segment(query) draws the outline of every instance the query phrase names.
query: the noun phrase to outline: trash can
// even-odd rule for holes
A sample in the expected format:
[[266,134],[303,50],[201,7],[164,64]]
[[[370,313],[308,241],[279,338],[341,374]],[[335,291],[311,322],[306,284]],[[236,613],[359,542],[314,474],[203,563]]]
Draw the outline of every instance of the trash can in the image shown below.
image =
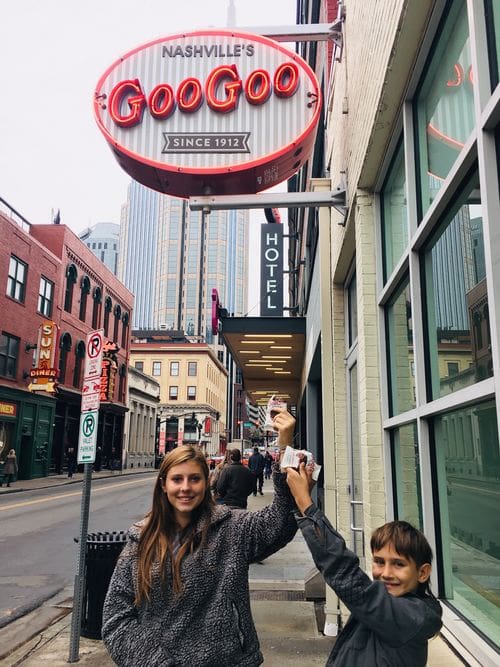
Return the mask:
[[87,535],[85,563],[85,585],[83,594],[81,632],[81,636],[93,639],[101,639],[102,621],[102,615],[105,598],[114,569],[119,556],[126,542],[126,532],[116,532],[92,533]]

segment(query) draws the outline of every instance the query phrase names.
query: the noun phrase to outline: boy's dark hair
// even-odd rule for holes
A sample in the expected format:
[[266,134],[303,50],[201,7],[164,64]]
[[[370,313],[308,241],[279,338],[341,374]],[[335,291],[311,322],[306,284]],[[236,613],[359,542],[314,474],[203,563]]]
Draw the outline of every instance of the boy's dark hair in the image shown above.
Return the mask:
[[236,463],[241,461],[241,454],[240,450],[235,448],[236,449],[231,450],[231,452],[230,457],[232,461]]
[[[418,569],[426,563],[432,564],[433,557],[432,550],[426,538],[423,533],[415,528],[409,523],[405,521],[393,521],[385,524],[376,529],[371,536],[370,545],[372,553],[381,549],[390,542],[398,554],[414,561]],[[417,590],[417,594],[422,596],[427,595],[431,595],[429,579],[428,581],[419,584]]]

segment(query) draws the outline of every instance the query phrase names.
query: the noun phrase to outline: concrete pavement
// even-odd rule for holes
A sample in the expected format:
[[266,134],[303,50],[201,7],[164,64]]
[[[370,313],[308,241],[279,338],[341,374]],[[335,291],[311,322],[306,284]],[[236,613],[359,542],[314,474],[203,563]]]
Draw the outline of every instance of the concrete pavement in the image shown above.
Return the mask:
[[[313,568],[311,557],[300,532],[289,545],[260,564],[251,565],[249,575],[253,614],[260,640],[266,667],[280,667],[291,665],[313,667],[324,665],[335,638],[322,636],[322,604],[304,600],[304,579]],[[70,639],[72,598],[73,588],[66,588],[32,612],[3,628],[0,639],[0,666],[5,667],[42,667],[46,665],[52,667],[67,665]],[[79,664],[100,667],[113,665],[101,641],[80,637]],[[454,654],[442,638],[438,637],[430,642],[428,666],[433,667],[452,667],[463,664]],[[78,482],[83,476],[78,474],[71,480],[63,476],[18,482],[7,491],[11,492]],[[255,510],[271,502],[271,484],[267,481],[264,496],[250,497],[249,508]],[[100,471],[95,477],[116,476],[144,472],[144,468],[123,472]]]

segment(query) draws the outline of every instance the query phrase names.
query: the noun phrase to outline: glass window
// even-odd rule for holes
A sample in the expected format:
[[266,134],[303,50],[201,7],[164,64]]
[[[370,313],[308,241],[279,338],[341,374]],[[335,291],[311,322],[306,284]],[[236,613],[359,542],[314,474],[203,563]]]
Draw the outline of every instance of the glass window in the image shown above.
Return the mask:
[[196,376],[197,374],[197,362],[188,362],[188,376]]
[[394,430],[391,434],[391,446],[395,484],[395,512],[397,519],[407,521],[420,529],[423,529],[419,457],[417,430],[416,422]]
[[84,276],[81,281],[80,309],[79,310],[79,319],[84,322],[86,318],[87,298],[91,288],[90,284],[90,280],[88,276]]
[[179,362],[177,361],[173,361],[171,362],[170,363],[170,376],[178,376],[179,374]]
[[68,354],[72,347],[72,339],[70,334],[66,332],[62,335],[60,340],[59,365],[59,381],[61,384],[65,384],[66,377]]
[[134,364],[135,368],[140,371],[143,372],[144,372],[144,362],[142,361],[136,361]]
[[93,299],[92,322],[92,329],[97,329],[98,328],[100,312],[100,306],[102,299],[102,293],[100,287],[95,287],[93,294]]
[[187,389],[187,400],[196,400],[196,386],[188,386]]
[[[476,172],[460,189],[459,197],[432,238],[425,252],[425,284],[427,307],[427,340],[431,374],[431,397],[437,398],[492,376],[493,372],[491,352],[487,286],[486,282],[481,200],[478,177]],[[458,363],[458,373],[448,374],[448,362]]]
[[11,255],[10,259],[6,294],[10,297],[24,304],[27,274],[27,265],[16,257]]
[[500,71],[499,70],[500,46],[500,5],[493,0],[485,0],[485,10],[486,28],[488,36],[489,54],[490,56],[491,86],[492,91],[499,82]]
[[437,476],[440,498],[442,536],[444,592],[448,602],[500,646],[500,524],[498,517],[500,506],[500,453],[495,401],[487,401],[455,410],[439,416],[432,421],[437,461]]
[[155,376],[160,376],[161,374],[161,361],[153,361],[152,368],[152,375]]
[[66,275],[66,284],[64,304],[64,310],[67,312],[71,312],[72,308],[73,291],[77,278],[77,270],[75,264],[71,264],[67,266]]
[[19,338],[10,335],[4,332],[0,333],[0,376],[15,378],[17,373],[17,364],[19,353]]
[[178,386],[170,386],[169,389],[169,399],[172,400],[177,400],[178,396]]
[[354,274],[347,288],[348,334],[348,343],[350,348],[356,341],[357,339],[357,298],[356,277]]
[[416,126],[418,142],[419,176],[421,213],[424,214],[435,197],[474,126],[474,111],[470,51],[466,4],[465,0],[458,0],[448,4],[449,9],[438,32],[431,59],[425,68],[425,75],[416,98]]
[[382,222],[384,281],[390,275],[401,257],[408,243],[408,230],[404,152],[402,142],[396,153],[381,194]]
[[54,283],[43,276],[41,276],[40,281],[38,303],[38,312],[46,316],[46,317],[50,317],[52,313],[54,287]]
[[390,411],[391,416],[415,408],[415,393],[414,360],[411,303],[409,283],[407,278],[389,302],[386,311],[386,325],[388,340],[389,391]]
[[75,349],[75,362],[73,376],[73,386],[77,388],[80,386],[81,379],[82,373],[82,367],[86,352],[85,345],[84,341],[79,341]]

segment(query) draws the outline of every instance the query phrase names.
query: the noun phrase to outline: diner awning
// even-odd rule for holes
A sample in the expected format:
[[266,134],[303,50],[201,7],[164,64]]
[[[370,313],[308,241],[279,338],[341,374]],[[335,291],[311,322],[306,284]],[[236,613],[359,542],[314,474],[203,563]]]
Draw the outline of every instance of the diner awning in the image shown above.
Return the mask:
[[272,394],[278,394],[291,405],[297,405],[300,397],[300,386],[305,350],[305,317],[222,317],[220,321],[222,334],[224,341],[241,371],[243,380],[243,387],[254,403],[266,404]]

